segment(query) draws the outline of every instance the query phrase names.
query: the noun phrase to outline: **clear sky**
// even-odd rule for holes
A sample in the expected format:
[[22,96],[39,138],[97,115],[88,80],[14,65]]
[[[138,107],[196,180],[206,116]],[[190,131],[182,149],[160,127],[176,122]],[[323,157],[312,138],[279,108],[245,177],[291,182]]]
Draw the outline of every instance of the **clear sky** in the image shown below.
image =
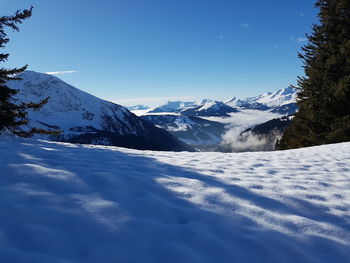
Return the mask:
[[317,11],[313,5],[315,1],[297,0],[130,0],[0,0],[0,15],[9,15],[16,10],[34,6],[33,16],[22,25],[20,33],[9,33],[11,40],[6,50],[11,54],[7,66],[19,66],[29,63],[29,69],[40,72],[69,71],[56,76],[77,87],[102,98],[118,102],[125,105],[132,105],[140,103],[155,106],[167,100],[195,100],[203,98],[226,100],[234,96],[243,98],[270,91],[274,91],[296,83],[296,77],[303,74],[302,63],[296,54],[305,43],[305,33],[310,32],[312,24],[317,22]]

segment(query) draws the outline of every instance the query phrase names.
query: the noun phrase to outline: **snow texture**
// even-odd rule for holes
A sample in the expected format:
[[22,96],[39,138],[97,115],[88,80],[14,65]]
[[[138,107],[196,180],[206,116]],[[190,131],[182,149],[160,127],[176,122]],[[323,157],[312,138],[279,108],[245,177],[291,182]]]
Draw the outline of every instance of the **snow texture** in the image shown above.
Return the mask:
[[0,248],[1,262],[178,262],[239,262],[326,262],[350,262],[350,143],[279,152],[233,153],[180,153],[141,151],[105,146],[77,145],[43,141],[18,139],[0,136],[0,213]]

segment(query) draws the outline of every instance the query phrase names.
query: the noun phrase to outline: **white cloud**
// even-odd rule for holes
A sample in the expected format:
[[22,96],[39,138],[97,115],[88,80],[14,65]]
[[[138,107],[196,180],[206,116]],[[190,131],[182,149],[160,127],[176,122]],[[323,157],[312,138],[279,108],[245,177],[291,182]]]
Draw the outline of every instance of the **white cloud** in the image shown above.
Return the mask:
[[243,29],[249,28],[249,24],[246,22],[245,22],[241,24],[241,28],[245,28]]
[[265,137],[256,135],[251,132],[242,133],[242,130],[238,128],[234,128],[230,130],[225,134],[224,133],[222,145],[227,149],[228,149],[233,152],[258,151],[262,151],[266,145],[267,144],[267,140]]
[[66,74],[74,73],[77,71],[73,70],[68,70],[70,71],[59,71],[49,72],[45,72],[45,74],[53,75],[57,75]]
[[297,42],[300,43],[308,41],[307,40],[307,38],[305,37],[298,37],[296,38],[292,36],[290,39],[291,39],[291,41]]
[[[246,130],[246,129],[275,118],[281,117],[280,115],[269,112],[252,110],[244,110],[239,112],[231,114],[231,117],[225,119],[225,123],[227,123],[228,130],[222,137],[223,140],[222,145],[224,149],[234,152],[249,151],[274,150],[275,141],[271,142],[266,136],[255,135],[249,131],[242,135],[242,131]],[[210,120],[215,121],[217,117],[211,117],[209,118],[205,118]]]
[[298,37],[297,40],[297,42],[300,42],[298,43],[302,42],[306,42],[307,40],[307,38],[302,37]]

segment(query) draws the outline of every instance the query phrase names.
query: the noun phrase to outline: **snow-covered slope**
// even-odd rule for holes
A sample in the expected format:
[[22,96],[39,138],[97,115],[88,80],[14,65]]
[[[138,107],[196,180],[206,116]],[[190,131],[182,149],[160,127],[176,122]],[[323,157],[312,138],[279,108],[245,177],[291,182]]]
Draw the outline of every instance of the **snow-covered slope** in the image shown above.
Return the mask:
[[[44,98],[49,97],[49,101],[40,111],[34,112],[30,112],[30,117],[35,124],[44,123],[53,126],[57,126],[66,133],[72,132],[76,130],[90,130],[91,128],[101,130],[106,128],[119,134],[137,134],[144,131],[142,125],[128,110],[121,106],[113,103],[102,100],[92,95],[82,91],[66,83],[54,76],[30,71],[27,71],[17,76],[23,79],[19,81],[12,81],[8,83],[9,87],[19,90],[17,97],[21,101],[39,101]],[[114,125],[109,126],[109,122],[114,122]],[[136,124],[130,122],[131,118]]]
[[160,106],[153,109],[154,110],[149,111],[149,113],[164,113],[179,112],[184,109],[191,107],[197,106],[196,102],[192,102],[174,101],[169,101],[163,105]]
[[201,103],[197,103],[197,106],[203,105],[210,102],[213,102],[215,100],[207,99],[203,99],[199,102]]
[[284,115],[290,115],[296,113],[298,111],[298,107],[297,103],[288,103],[290,104],[285,104],[281,106],[277,107],[270,111],[273,113],[276,113]]
[[350,262],[350,143],[332,145],[281,152],[247,153],[238,154],[149,152],[102,146],[85,146],[42,141],[9,139],[0,137],[0,213],[0,253],[2,262],[48,262],[52,263],[73,262],[138,262],[227,263],[260,262],[309,263]]
[[278,107],[286,104],[295,103],[296,101],[297,94],[297,90],[295,88],[291,87],[287,87],[287,88],[282,89],[272,93],[268,92],[258,96],[246,99],[247,102],[251,103],[255,102],[263,104],[269,107]]
[[32,125],[45,128],[57,128],[63,131],[62,135],[56,139],[75,142],[114,145],[142,149],[172,150],[176,148],[181,149],[185,149],[175,138],[166,132],[160,130],[139,118],[121,106],[98,98],[74,87],[51,75],[31,71],[27,71],[17,76],[23,80],[8,82],[8,86],[19,91],[17,95],[17,100],[28,102],[32,101],[36,102],[49,97],[49,102],[38,111],[30,111],[29,116]]
[[214,145],[219,144],[222,140],[222,136],[226,131],[226,125],[222,123],[207,120],[197,117],[193,116],[175,115],[147,115],[140,117],[144,119],[151,122],[158,127],[165,129],[179,139],[187,144],[196,146],[196,148],[204,149],[202,148],[208,149],[208,145]]
[[131,106],[125,107],[131,111],[142,110],[149,110],[150,108],[149,106],[145,105],[134,105],[136,106]]
[[226,104],[232,107],[237,108],[244,106],[248,104],[247,102],[236,97],[234,97],[230,99],[226,101],[225,100],[225,104]]
[[263,104],[257,102],[253,102],[249,103],[248,101],[242,100],[236,97],[234,97],[225,102],[225,104],[231,107],[241,109],[252,109],[265,111],[266,110],[270,110],[271,108]]
[[237,112],[237,109],[231,107],[219,101],[209,101],[204,104],[196,107],[190,108],[185,109],[180,112],[181,114],[189,116],[203,116],[210,117],[215,116],[226,117],[230,116],[229,113]]

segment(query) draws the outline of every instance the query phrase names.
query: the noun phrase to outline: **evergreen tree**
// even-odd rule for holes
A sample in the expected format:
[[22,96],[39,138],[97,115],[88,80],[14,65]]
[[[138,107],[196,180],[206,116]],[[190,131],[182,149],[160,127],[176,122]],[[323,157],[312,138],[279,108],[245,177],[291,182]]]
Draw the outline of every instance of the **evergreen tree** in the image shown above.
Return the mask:
[[[17,135],[24,137],[28,137],[35,133],[43,133],[52,134],[52,132],[41,129],[33,128],[26,130],[21,129],[21,126],[28,124],[27,109],[32,109],[37,110],[47,102],[48,98],[38,103],[18,103],[13,97],[17,92],[16,90],[8,88],[6,84],[8,80],[19,80],[15,75],[16,75],[24,71],[28,67],[26,66],[19,68],[15,68],[9,69],[1,67],[0,70],[0,132],[6,129]],[[4,48],[9,40],[5,31],[5,28],[9,28],[15,31],[19,31],[18,24],[22,24],[22,21],[30,17],[32,13],[32,6],[30,9],[21,11],[22,10],[17,11],[13,16],[4,16],[0,17],[0,48]],[[0,62],[4,62],[9,58],[9,54],[0,53]]]
[[281,149],[288,149],[339,142],[350,141],[350,0],[318,0],[315,6],[320,9],[318,16],[320,20],[319,24],[314,25],[312,34],[308,38],[308,44],[302,48],[302,53],[298,54],[304,63],[305,77],[299,77],[298,82],[299,93],[298,94],[298,101],[299,111],[295,116],[292,124],[286,131],[281,141],[277,147]]

